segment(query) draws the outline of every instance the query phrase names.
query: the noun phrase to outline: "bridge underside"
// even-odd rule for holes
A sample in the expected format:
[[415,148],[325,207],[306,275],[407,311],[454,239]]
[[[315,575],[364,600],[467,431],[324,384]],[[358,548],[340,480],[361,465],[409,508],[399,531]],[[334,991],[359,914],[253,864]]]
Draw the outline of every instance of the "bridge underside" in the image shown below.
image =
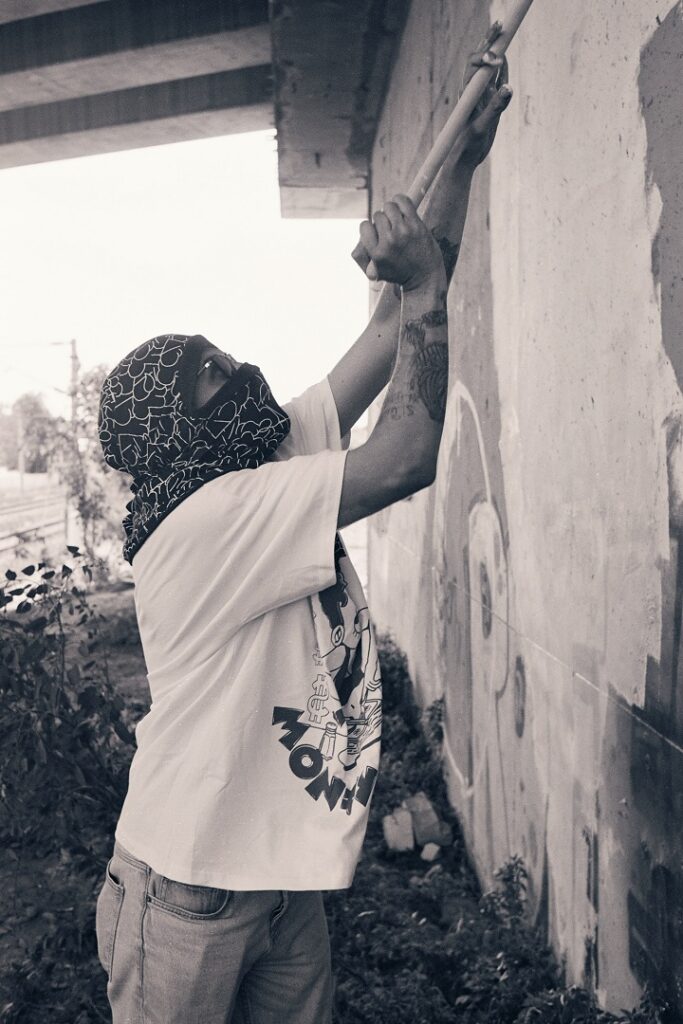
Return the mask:
[[349,0],[345,2],[237,0],[0,0],[0,168],[10,167],[213,136],[277,128],[282,209],[285,216],[363,216],[366,210],[369,155],[390,69],[407,10],[408,0]]

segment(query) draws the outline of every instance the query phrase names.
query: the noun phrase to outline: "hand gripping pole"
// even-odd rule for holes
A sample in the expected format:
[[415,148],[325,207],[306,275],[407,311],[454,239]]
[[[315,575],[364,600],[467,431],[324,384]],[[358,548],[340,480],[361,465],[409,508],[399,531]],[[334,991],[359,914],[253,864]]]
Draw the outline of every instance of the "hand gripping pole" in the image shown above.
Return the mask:
[[[497,68],[479,67],[465,87],[459,99],[415,177],[407,194],[418,208],[446,159],[455,145],[464,146],[468,121],[493,75],[497,73]],[[501,33],[490,47],[490,52],[497,56],[503,56],[532,4],[533,0],[516,0],[504,22]],[[371,260],[360,242],[351,254],[364,271]]]

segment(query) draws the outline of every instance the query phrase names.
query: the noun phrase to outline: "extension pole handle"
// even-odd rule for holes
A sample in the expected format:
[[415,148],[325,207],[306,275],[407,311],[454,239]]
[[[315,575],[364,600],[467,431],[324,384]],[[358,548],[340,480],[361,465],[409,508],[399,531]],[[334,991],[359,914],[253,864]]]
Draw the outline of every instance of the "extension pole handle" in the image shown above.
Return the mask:
[[[428,155],[411,184],[408,195],[418,208],[458,138],[465,131],[469,120],[496,69],[487,67],[479,67],[464,89],[450,116],[437,137]],[[499,36],[490,47],[490,52],[499,57],[504,55],[534,0],[518,0],[507,17]]]
[[[468,121],[497,68],[479,67],[465,87],[459,99],[415,177],[407,193],[418,208],[455,144],[464,149]],[[489,50],[496,56],[504,55],[534,0],[517,0],[505,20],[500,34]],[[351,254],[364,271],[371,260],[360,241]]]

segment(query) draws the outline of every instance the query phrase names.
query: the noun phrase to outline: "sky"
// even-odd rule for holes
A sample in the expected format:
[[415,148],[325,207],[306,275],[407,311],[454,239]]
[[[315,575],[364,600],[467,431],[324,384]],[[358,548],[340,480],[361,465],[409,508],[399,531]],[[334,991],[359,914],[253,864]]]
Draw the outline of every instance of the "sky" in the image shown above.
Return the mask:
[[82,370],[101,364],[111,367],[136,345],[159,333],[202,334],[239,360],[259,364],[279,401],[286,401],[323,377],[352,343],[368,321],[368,283],[349,255],[358,239],[358,221],[280,219],[275,137],[270,131],[189,142],[0,171],[0,408],[27,391],[42,393],[53,413],[68,411],[70,338],[75,338]]

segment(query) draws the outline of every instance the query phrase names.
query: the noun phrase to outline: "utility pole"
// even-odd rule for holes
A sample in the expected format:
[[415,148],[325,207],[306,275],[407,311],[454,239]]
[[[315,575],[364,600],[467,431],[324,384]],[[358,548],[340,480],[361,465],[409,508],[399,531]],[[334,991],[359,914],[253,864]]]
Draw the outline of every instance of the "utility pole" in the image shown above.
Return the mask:
[[71,353],[70,359],[71,367],[70,393],[71,399],[71,420],[74,439],[75,444],[78,440],[76,434],[77,430],[78,394],[79,372],[80,365],[77,353],[77,346],[76,339],[71,339],[70,345]]
[[25,432],[23,411],[20,403],[16,406],[17,412],[17,466],[19,473],[20,492],[24,493],[25,456]]
[[[78,459],[78,403],[79,363],[76,339],[72,338],[70,342],[70,362],[71,370],[69,391],[71,400],[71,424],[74,458]],[[69,500],[67,491],[65,506],[65,539],[68,543],[70,539],[70,528],[71,522]]]
[[[70,342],[60,341],[48,343],[54,346],[70,345],[70,378],[69,387],[66,393],[70,398],[71,406],[70,418],[71,422],[71,441],[76,452],[78,443],[78,391],[80,363],[78,357],[76,339],[72,338]],[[65,541],[69,540],[71,518],[69,502],[68,491],[65,491],[64,524]],[[57,389],[60,393],[65,393],[62,389]]]

